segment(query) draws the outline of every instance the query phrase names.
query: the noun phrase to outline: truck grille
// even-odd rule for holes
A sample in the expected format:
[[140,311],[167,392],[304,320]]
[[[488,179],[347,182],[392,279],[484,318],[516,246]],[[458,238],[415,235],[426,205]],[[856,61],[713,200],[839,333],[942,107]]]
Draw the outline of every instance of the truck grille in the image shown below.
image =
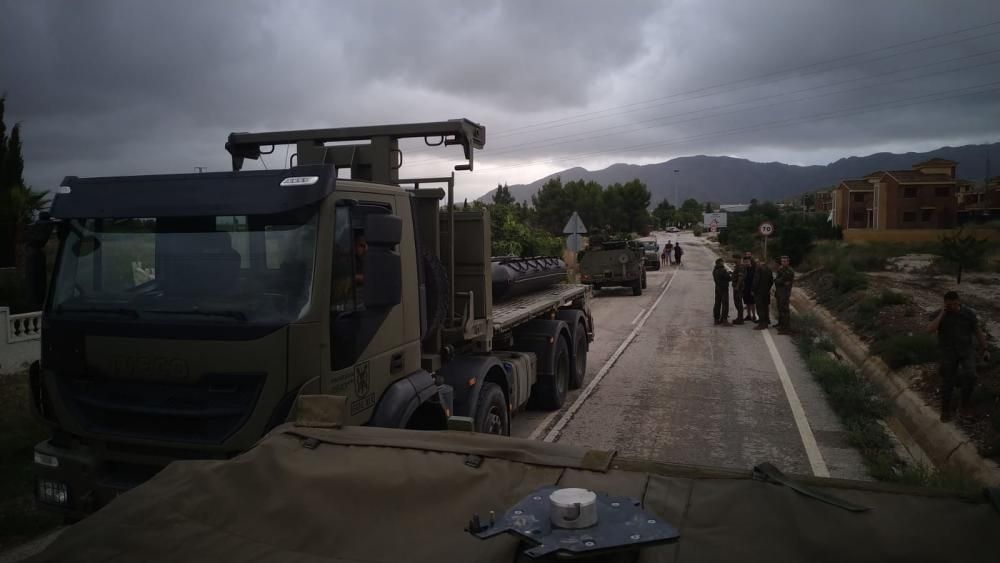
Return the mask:
[[201,444],[220,444],[242,426],[253,411],[258,399],[266,374],[251,373],[247,374],[207,374],[195,383],[177,383],[100,379],[66,376],[56,377],[59,394],[77,417],[86,430],[99,434]]

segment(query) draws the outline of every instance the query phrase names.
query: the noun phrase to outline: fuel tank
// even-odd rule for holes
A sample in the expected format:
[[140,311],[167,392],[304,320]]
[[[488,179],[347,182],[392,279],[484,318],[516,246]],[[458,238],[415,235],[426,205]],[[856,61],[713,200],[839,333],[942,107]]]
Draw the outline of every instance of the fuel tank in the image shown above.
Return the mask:
[[525,258],[509,256],[492,258],[492,290],[494,302],[506,300],[546,288],[554,284],[565,281],[566,275],[566,266],[562,259],[555,257],[529,257]]

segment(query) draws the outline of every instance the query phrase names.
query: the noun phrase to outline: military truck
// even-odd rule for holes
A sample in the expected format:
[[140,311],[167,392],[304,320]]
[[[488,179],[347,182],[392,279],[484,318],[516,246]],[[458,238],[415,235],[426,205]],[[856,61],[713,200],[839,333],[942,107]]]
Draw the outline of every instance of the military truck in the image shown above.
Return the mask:
[[657,271],[661,269],[660,246],[655,240],[642,240],[640,241],[644,248],[644,266],[646,270],[653,270]]
[[581,282],[599,290],[609,287],[631,287],[634,296],[641,295],[646,286],[645,249],[641,242],[628,240],[605,240],[594,243],[589,248],[579,253],[578,258]]
[[[57,231],[60,250],[44,307],[41,360],[30,369],[32,406],[51,431],[51,438],[35,446],[38,501],[73,518],[90,512],[178,459],[225,459],[244,451],[288,418],[300,395],[323,394],[344,398],[347,424],[414,429],[441,429],[457,425],[492,434],[509,435],[511,415],[523,406],[559,409],[569,388],[581,385],[586,369],[586,353],[594,334],[588,286],[559,283],[498,304],[491,297],[490,221],[486,211],[455,211],[453,203],[454,177],[400,179],[400,139],[423,138],[429,145],[462,146],[465,158],[454,169],[472,171],[474,151],[485,146],[485,127],[464,119],[439,122],[349,128],[230,134],[226,147],[232,158],[232,172],[97,178],[66,177],[53,201],[51,218],[34,226],[28,243],[37,245]],[[283,144],[295,147],[286,168],[243,171],[244,160],[261,158]]]

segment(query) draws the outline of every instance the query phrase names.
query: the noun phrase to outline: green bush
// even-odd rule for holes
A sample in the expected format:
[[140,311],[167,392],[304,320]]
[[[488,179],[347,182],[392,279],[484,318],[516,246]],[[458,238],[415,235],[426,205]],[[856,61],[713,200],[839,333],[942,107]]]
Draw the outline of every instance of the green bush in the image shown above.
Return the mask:
[[903,305],[911,303],[913,299],[909,295],[889,289],[884,289],[881,294],[879,300],[879,306]]
[[872,352],[882,357],[885,362],[893,369],[898,369],[910,365],[924,364],[936,360],[938,355],[938,347],[936,338],[929,334],[916,334],[914,335],[894,335],[880,341],[876,341],[872,348]]
[[800,265],[815,245],[813,241],[814,239],[814,233],[809,228],[802,226],[786,226],[781,233],[777,248],[781,255],[788,255],[791,263],[796,266]]
[[834,267],[833,274],[833,286],[839,293],[844,294],[859,289],[867,288],[868,283],[867,276],[857,270],[850,264],[842,262]]
[[695,236],[700,236],[702,235],[704,231],[702,226],[697,224],[692,228],[692,231],[694,235]]

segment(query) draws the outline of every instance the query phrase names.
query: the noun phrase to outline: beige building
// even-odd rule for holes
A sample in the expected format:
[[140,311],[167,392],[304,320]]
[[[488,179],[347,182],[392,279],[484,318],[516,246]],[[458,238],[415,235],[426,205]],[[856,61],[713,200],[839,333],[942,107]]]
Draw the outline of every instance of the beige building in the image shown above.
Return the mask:
[[911,170],[895,170],[874,172],[859,180],[845,180],[835,187],[833,201],[833,224],[849,229],[891,230],[896,229],[950,229],[957,225],[958,207],[957,184],[955,177],[956,161],[935,158],[914,165]]

